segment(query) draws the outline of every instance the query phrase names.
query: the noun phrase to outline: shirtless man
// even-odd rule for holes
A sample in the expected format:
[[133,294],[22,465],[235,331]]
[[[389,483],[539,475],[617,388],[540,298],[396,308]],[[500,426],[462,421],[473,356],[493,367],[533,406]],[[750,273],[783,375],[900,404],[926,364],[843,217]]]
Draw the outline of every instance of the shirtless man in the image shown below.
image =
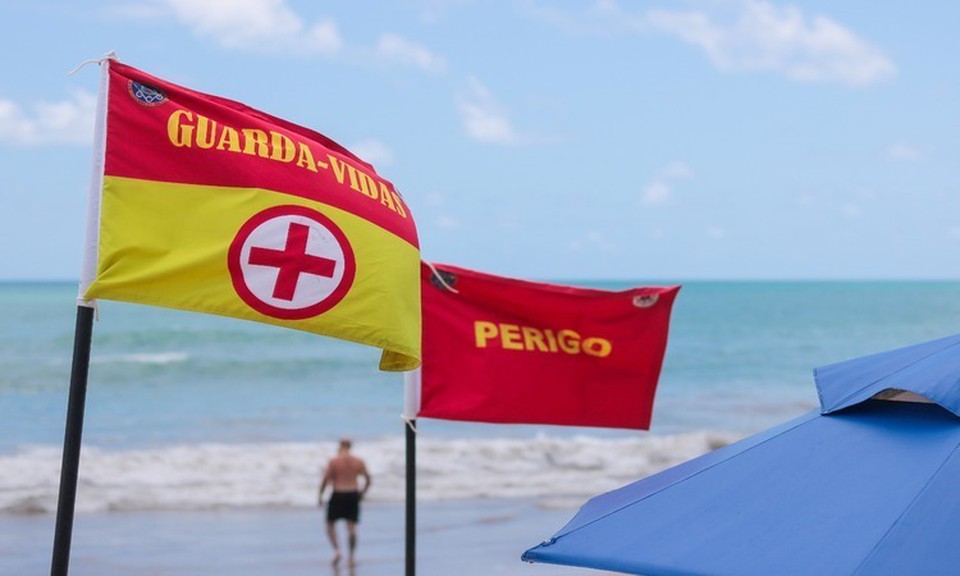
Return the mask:
[[[350,454],[351,442],[347,437],[340,440],[338,454],[329,461],[319,488],[318,503],[322,507],[324,493],[328,485],[332,487],[332,493],[327,508],[327,535],[334,549],[333,565],[337,565],[341,558],[335,524],[338,519],[345,519],[347,524],[349,560],[351,566],[355,564],[356,528],[359,517],[359,505],[360,501],[371,485],[371,478],[363,460]],[[362,489],[359,483],[360,476],[364,478]]]

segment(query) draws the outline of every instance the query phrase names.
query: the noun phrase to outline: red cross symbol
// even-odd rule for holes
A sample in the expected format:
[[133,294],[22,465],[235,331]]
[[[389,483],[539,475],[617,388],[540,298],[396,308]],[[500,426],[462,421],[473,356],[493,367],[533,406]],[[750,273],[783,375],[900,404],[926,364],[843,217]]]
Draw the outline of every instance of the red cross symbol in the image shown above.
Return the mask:
[[291,221],[288,229],[285,247],[281,250],[258,247],[251,248],[248,263],[258,265],[276,267],[279,271],[273,293],[273,298],[292,301],[301,274],[312,274],[332,278],[334,275],[336,260],[307,254],[307,243],[310,230],[309,226]]
[[291,320],[307,319],[325,312],[340,302],[350,290],[356,273],[356,263],[353,251],[345,234],[330,218],[315,210],[303,206],[287,205],[269,208],[253,216],[241,226],[229,248],[228,266],[235,291],[245,303],[259,313],[276,318]]

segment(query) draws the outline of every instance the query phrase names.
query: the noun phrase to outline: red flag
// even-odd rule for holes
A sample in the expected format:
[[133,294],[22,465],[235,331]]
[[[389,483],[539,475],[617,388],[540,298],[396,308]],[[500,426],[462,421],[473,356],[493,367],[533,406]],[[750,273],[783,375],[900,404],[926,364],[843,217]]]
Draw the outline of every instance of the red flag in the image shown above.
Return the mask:
[[420,417],[498,423],[547,424],[642,429],[649,429],[653,400],[666,347],[670,313],[680,286],[637,288],[615,291],[570,287],[511,279],[439,264],[435,275],[428,265],[422,265],[423,355]]

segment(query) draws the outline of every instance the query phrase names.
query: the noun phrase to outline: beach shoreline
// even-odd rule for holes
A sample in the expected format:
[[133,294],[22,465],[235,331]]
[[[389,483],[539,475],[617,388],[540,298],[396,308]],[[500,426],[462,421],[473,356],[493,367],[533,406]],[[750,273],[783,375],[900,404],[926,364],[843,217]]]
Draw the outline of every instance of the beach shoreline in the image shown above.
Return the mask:
[[[121,574],[128,576],[194,576],[200,574],[315,576],[396,576],[404,572],[404,506],[398,503],[377,503],[364,506],[359,535],[358,564],[354,569],[330,566],[332,551],[325,537],[323,514],[317,509],[238,508],[209,511],[133,511],[79,514],[75,518],[69,573],[74,576]],[[568,574],[607,574],[581,569],[525,563],[519,559],[523,551],[551,535],[573,516],[575,509],[548,509],[529,499],[478,499],[422,503],[418,505],[417,568],[419,574],[455,574],[462,576],[509,574],[538,576]],[[48,573],[55,520],[52,514],[17,515],[0,515],[0,574],[30,575]]]

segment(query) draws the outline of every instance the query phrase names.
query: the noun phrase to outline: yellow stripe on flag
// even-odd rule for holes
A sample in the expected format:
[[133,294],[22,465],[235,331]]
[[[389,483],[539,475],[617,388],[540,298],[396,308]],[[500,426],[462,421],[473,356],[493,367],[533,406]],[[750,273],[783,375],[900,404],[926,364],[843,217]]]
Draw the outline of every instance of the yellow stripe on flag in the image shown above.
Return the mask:
[[[417,248],[386,230],[348,212],[314,201],[261,189],[188,185],[105,176],[101,204],[97,277],[83,297],[127,301],[257,321],[340,338],[382,348],[381,370],[407,370],[417,367],[420,358],[419,255]],[[323,286],[327,276],[343,269],[343,262],[306,255],[308,274],[298,267],[297,254],[337,242],[319,236],[305,224],[314,215],[343,232],[355,263],[352,280],[344,293],[325,301],[335,303],[317,313],[299,311],[292,297],[306,286]],[[263,276],[259,291],[239,289],[250,270]],[[274,229],[258,227],[258,222],[275,222]],[[268,237],[277,239],[272,245],[256,245]],[[289,212],[287,219],[270,220],[274,215]],[[279,315],[262,309],[281,306]],[[269,303],[255,310],[261,298]],[[247,250],[239,259],[241,245]]]

